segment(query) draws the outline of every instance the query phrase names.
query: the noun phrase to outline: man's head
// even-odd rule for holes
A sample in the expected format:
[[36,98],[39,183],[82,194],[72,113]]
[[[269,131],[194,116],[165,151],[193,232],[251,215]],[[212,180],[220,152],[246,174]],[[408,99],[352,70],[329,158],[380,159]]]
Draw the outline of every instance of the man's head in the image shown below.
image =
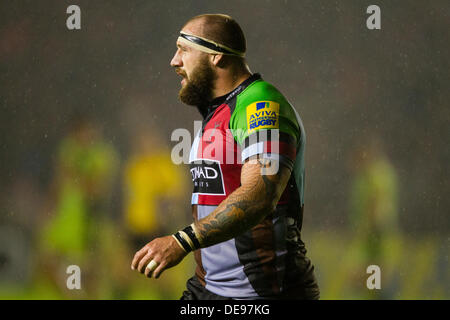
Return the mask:
[[232,71],[241,68],[245,66],[244,54],[246,49],[246,44],[244,35],[240,27],[230,16],[219,14],[203,14],[195,17],[189,20],[183,27],[177,42],[178,49],[175,54],[171,62],[171,66],[175,68],[176,72],[184,78],[181,83],[182,87],[179,93],[180,100],[188,105],[201,106],[205,105],[212,100],[216,80],[224,69]]

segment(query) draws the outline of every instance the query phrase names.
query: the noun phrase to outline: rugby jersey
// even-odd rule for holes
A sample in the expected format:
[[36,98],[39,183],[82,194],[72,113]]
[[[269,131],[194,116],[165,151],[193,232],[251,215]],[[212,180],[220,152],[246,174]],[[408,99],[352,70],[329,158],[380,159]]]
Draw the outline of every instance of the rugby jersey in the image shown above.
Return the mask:
[[240,185],[241,166],[250,156],[259,155],[273,159],[279,159],[280,163],[292,169],[291,177],[278,203],[274,212],[268,214],[263,221],[246,232],[229,240],[194,252],[197,265],[196,274],[200,281],[209,291],[222,296],[240,299],[273,298],[293,289],[318,291],[313,272],[313,267],[306,255],[306,249],[300,237],[303,216],[305,175],[304,155],[305,143],[305,134],[301,119],[296,111],[286,99],[274,86],[263,80],[259,74],[254,74],[229,93],[214,99],[203,112],[202,128],[197,132],[191,148],[189,160],[193,183],[192,203],[194,220],[198,220],[207,216]]

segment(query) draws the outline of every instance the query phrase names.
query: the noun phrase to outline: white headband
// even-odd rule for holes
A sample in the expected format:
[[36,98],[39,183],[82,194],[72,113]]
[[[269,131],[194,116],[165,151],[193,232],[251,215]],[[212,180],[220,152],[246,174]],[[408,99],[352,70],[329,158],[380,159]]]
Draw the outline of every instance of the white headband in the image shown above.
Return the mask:
[[211,40],[184,32],[180,32],[180,36],[178,37],[178,41],[203,52],[213,54],[233,55],[234,56],[244,57],[246,52],[241,52],[228,47]]

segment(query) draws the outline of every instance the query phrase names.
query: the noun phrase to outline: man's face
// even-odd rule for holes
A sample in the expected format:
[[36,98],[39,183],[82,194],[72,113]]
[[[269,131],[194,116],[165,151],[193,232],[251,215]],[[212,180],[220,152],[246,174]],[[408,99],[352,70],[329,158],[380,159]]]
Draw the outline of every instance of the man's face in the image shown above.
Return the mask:
[[214,81],[216,77],[215,73],[209,61],[209,55],[191,47],[183,43],[177,42],[177,46],[178,48],[170,64],[175,68],[176,73],[182,76],[181,87],[179,97],[182,102],[194,106],[203,106],[212,100],[213,96]]

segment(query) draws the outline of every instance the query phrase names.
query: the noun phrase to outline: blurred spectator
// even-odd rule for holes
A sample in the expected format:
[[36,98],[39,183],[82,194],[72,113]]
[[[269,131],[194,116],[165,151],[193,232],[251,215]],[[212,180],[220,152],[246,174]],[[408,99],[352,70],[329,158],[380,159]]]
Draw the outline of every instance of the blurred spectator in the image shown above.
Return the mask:
[[[342,258],[339,266],[334,271],[334,276],[331,281],[329,293],[332,297],[345,297],[351,299],[394,299],[399,290],[398,266],[400,262],[402,239],[398,223],[398,183],[396,171],[383,150],[380,140],[376,137],[364,138],[362,144],[356,147],[352,155],[350,165],[354,175],[350,193],[349,224],[351,232],[348,246],[342,253]],[[366,268],[371,265],[377,265],[381,268],[382,290],[369,290],[366,286],[366,280],[371,275],[366,273]]]
[[[104,231],[108,229],[110,214],[108,206],[111,200],[111,186],[118,168],[118,157],[113,147],[104,141],[99,130],[94,123],[83,116],[77,116],[72,120],[68,135],[63,138],[59,147],[56,165],[56,172],[53,183],[54,200],[53,213],[44,226],[40,235],[40,259],[43,268],[50,268],[45,273],[66,293],[66,280],[55,276],[65,272],[66,267],[73,264],[80,266],[84,276],[86,293],[94,298],[98,289],[95,284],[91,286],[102,272],[96,264],[101,254],[101,248],[109,240],[104,238]],[[63,273],[64,278],[68,276]]]
[[[132,137],[131,154],[125,164],[124,173],[124,221],[131,244],[130,257],[139,249],[154,238],[168,233],[172,233],[180,226],[187,224],[191,216],[189,203],[183,202],[187,193],[187,176],[181,168],[173,164],[170,151],[164,144],[163,139],[157,130],[142,126]],[[152,279],[143,282],[141,277],[133,277],[134,281],[129,289],[129,297],[136,299],[170,299],[177,298],[182,288],[183,279],[192,271],[192,261],[187,261],[178,268],[169,271],[158,280]]]
[[174,218],[187,222],[186,208],[188,204],[180,202],[187,191],[186,177],[178,166],[172,164],[170,150],[162,144],[162,140],[156,131],[142,130],[133,140],[131,155],[125,165],[124,179],[125,191],[125,211],[124,215],[126,227],[132,237],[135,248],[141,247],[155,237],[173,231],[173,224]]
[[[372,137],[369,141],[359,148],[355,157],[355,173],[350,194],[350,210],[349,215],[351,228],[354,232],[355,257],[360,259],[361,270],[365,271],[368,265],[377,265],[381,268],[383,283],[383,290],[368,291],[365,287],[365,298],[376,298],[391,299],[396,297],[392,295],[398,290],[394,276],[395,270],[399,262],[399,248],[401,239],[400,230],[398,226],[398,183],[396,171],[389,159],[384,152],[379,138]],[[364,272],[364,278],[370,276]],[[363,281],[363,286],[367,283]]]

